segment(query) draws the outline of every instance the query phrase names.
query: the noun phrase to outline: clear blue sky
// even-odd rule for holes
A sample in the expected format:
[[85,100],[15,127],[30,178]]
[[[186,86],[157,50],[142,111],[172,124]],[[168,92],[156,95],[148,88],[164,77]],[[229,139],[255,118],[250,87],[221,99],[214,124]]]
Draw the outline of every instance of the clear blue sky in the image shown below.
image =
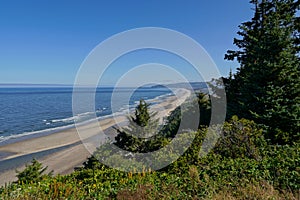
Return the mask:
[[222,75],[227,75],[231,66],[234,70],[239,64],[222,60],[226,51],[235,48],[232,43],[238,29],[239,24],[252,18],[251,5],[245,0],[192,0],[188,1],[178,0],[116,0],[92,0],[86,1],[66,0],[53,0],[49,1],[39,0],[18,0],[0,0],[0,83],[37,83],[60,84],[72,84],[82,62],[91,50],[102,41],[115,34],[130,29],[144,27],[162,27],[176,30],[190,36],[202,45],[211,56],[217,65]]

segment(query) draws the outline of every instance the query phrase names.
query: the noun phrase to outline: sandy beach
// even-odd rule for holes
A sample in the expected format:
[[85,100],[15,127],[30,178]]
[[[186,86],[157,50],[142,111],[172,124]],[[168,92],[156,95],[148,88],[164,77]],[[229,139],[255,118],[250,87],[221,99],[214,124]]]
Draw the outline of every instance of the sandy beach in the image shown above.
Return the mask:
[[[72,172],[75,167],[81,166],[84,161],[90,156],[90,153],[82,142],[83,138],[79,136],[76,128],[72,128],[66,130],[54,133],[44,136],[27,139],[2,146],[0,146],[0,152],[5,156],[1,158],[0,165],[0,185],[17,180],[16,179],[16,174],[15,169],[20,170],[24,169],[26,163],[29,163],[34,158],[42,162],[44,166],[48,166],[48,171],[54,170],[54,174],[66,174]],[[97,136],[100,132],[99,127],[110,137],[114,137],[114,131],[112,127],[118,124],[126,124],[127,116],[117,116],[115,117],[108,118],[82,125],[78,128],[86,133],[84,140],[87,140]],[[174,109],[185,101],[187,97],[189,97],[191,93],[189,90],[181,89],[178,95],[168,97],[161,103],[151,106],[150,110],[156,112],[160,122]]]

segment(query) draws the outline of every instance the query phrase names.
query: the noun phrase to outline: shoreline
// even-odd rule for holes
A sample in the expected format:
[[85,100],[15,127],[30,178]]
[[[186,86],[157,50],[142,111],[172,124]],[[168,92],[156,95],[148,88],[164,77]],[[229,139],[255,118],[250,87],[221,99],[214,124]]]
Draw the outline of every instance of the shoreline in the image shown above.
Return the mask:
[[[48,166],[48,171],[54,170],[54,174],[67,174],[73,171],[75,167],[81,166],[84,161],[90,156],[90,153],[84,145],[90,145],[90,143],[83,144],[82,140],[88,139],[88,142],[97,140],[104,141],[103,135],[99,137],[99,124],[106,137],[114,137],[116,134],[112,127],[118,125],[123,127],[127,120],[125,115],[113,116],[78,126],[80,133],[83,129],[85,134],[84,138],[80,138],[75,127],[49,134],[22,140],[12,143],[0,146],[0,152],[4,153],[0,159],[0,186],[8,182],[16,181],[15,170],[20,170],[24,169],[26,163],[30,162],[34,158],[40,161],[44,166]],[[169,115],[176,107],[180,105],[191,95],[191,91],[182,88],[178,93],[177,97],[173,95],[165,98],[164,100],[150,107],[150,111],[157,112],[157,116],[163,123],[163,118]]]
[[[71,123],[73,124],[68,124],[60,126],[38,130],[33,131],[29,132],[25,132],[18,134],[14,134],[7,136],[3,136],[6,138],[2,139],[0,136],[0,147],[3,146],[25,140],[32,139],[45,136],[74,128],[76,128],[75,123]],[[112,113],[107,115],[99,116],[94,119],[87,119],[89,120],[79,122],[78,125],[84,125],[92,123],[94,123],[97,121],[101,121],[103,120],[112,118],[116,116],[124,116],[124,110],[122,110],[115,113]],[[161,103],[167,99],[171,96],[174,96],[174,94],[170,95],[168,92],[168,94],[164,94],[160,96],[158,96],[152,99],[147,99],[146,102],[154,103],[153,107],[154,106]],[[131,105],[132,107],[129,112],[132,112],[138,102],[136,100],[135,104]],[[0,161],[2,160],[3,154],[2,156],[0,151]],[[66,119],[59,119],[60,121]],[[74,118],[72,117],[67,117],[70,118]]]

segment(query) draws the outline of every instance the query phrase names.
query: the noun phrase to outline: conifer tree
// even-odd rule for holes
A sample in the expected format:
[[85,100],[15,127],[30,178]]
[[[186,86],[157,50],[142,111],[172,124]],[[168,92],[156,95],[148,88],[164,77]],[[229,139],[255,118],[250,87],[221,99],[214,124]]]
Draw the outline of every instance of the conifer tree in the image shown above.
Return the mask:
[[145,142],[157,133],[158,123],[158,119],[154,119],[156,114],[157,113],[150,113],[149,110],[149,104],[147,104],[142,98],[139,103],[135,109],[135,115],[133,116],[128,117],[129,122],[128,126],[121,129],[117,129],[118,134],[115,138],[115,144],[119,147],[125,150],[134,152],[141,151],[145,150],[144,147]]
[[[33,182],[40,181],[43,176],[43,174],[47,169],[49,167],[43,167],[42,164],[35,159],[33,159],[30,165],[26,165],[26,168],[22,171],[16,171],[17,173],[17,177],[19,182],[24,183],[28,183]],[[53,172],[54,171],[52,171],[45,175],[51,176]]]
[[268,137],[275,143],[288,143],[295,142],[300,140],[300,79],[299,74],[300,70],[299,59],[299,18],[295,15],[299,8],[299,1],[287,0],[252,0],[251,2],[255,7],[254,17],[249,21],[242,24],[238,33],[243,38],[239,39],[234,38],[234,44],[239,48],[238,52],[229,50],[225,56],[225,59],[232,60],[236,58],[240,65],[234,77],[230,82],[230,88],[227,92],[230,115],[236,114],[242,117],[253,119],[257,122],[265,125],[269,128],[269,133]]

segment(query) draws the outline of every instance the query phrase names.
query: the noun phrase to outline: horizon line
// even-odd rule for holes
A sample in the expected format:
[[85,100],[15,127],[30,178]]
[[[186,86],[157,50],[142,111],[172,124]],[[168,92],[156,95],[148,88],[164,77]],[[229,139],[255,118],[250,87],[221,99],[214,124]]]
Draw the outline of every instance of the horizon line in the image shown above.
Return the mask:
[[[84,87],[82,88],[95,87],[92,85],[83,85],[65,84],[60,84],[42,83],[4,83],[0,83],[0,88],[15,88],[13,87],[27,88],[31,87],[35,88],[46,87],[44,88],[51,87]],[[156,83],[150,83],[143,86],[138,86],[141,87],[150,87],[160,85],[171,85],[175,84],[194,83],[207,83],[203,81],[195,82],[197,81],[192,81],[190,82],[185,82],[169,83],[165,84],[161,83],[154,84]],[[124,88],[135,87],[137,86],[131,85],[126,85],[124,86],[118,86],[118,88]],[[100,87],[116,87],[113,85],[100,85],[102,86],[97,86],[97,88]]]

